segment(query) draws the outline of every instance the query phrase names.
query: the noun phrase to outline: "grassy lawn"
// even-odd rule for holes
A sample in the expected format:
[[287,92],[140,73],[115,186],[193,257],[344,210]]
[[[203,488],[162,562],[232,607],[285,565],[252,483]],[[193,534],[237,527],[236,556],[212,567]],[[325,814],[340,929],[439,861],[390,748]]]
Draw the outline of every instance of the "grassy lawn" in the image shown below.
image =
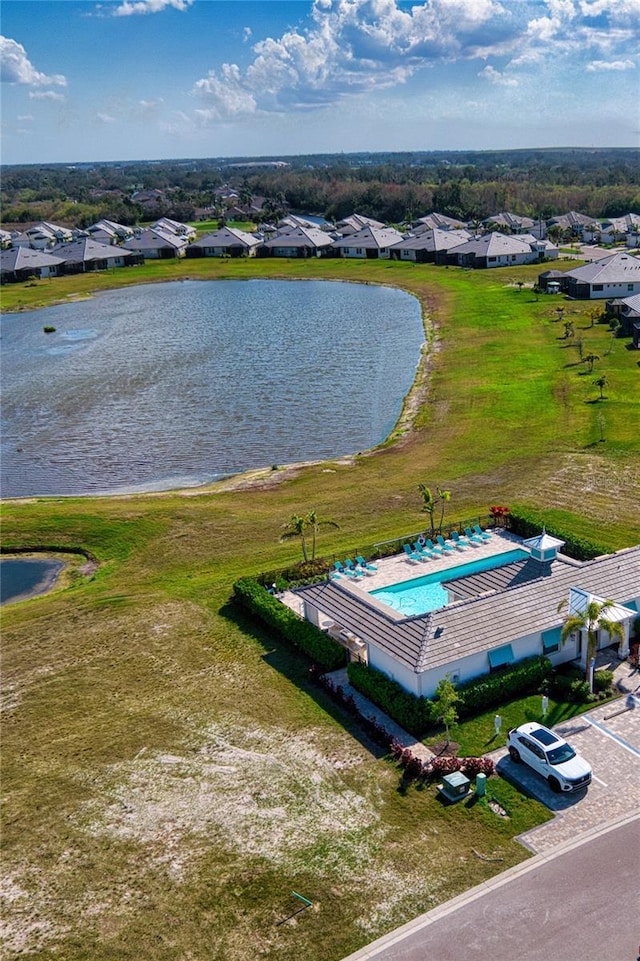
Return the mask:
[[[4,956],[77,959],[133,958],[177,959],[329,961],[528,856],[512,837],[547,816],[542,808],[512,792],[503,805],[512,818],[501,819],[483,805],[443,807],[430,789],[399,792],[399,774],[307,680],[307,663],[249,621],[228,602],[235,578],[297,561],[299,545],[278,541],[287,518],[314,508],[341,528],[321,533],[320,552],[354,552],[359,545],[392,538],[421,526],[419,481],[452,490],[449,517],[473,516],[494,503],[523,503],[611,550],[640,539],[640,458],[638,356],[588,320],[589,305],[517,290],[516,281],[533,282],[539,268],[480,272],[380,263],[197,260],[2,288],[4,311],[97,294],[117,284],[238,277],[320,278],[396,284],[418,296],[425,316],[425,359],[391,444],[332,463],[260,471],[203,490],[105,498],[37,498],[3,503],[3,546],[82,546],[100,561],[97,572],[74,571],[60,591],[3,609],[3,844],[8,938]],[[576,345],[565,341],[554,309],[562,302],[587,352],[600,355],[594,375],[587,375]],[[483,745],[493,730],[493,713],[476,730],[451,736]],[[291,921],[278,924],[292,909],[292,889],[313,900],[313,906]],[[602,403],[592,380],[602,372],[610,379]],[[504,707],[503,730],[515,723]]]
[[[530,721],[540,722],[550,727],[586,712],[593,708],[594,704],[579,704],[567,702],[558,702],[550,697],[547,714],[543,717],[540,695],[535,695],[511,701],[471,719],[450,726],[450,739],[459,745],[459,756],[480,756],[504,746],[507,734],[510,729]],[[496,736],[494,722],[497,713],[502,719],[500,733]],[[442,734],[436,738],[430,738],[426,743],[442,742]]]

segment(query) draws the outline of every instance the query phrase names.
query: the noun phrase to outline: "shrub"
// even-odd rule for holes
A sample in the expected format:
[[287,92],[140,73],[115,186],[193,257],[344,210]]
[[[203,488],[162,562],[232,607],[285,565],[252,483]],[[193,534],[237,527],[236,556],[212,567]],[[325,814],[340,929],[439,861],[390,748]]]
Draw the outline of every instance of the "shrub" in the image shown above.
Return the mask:
[[336,669],[344,664],[345,652],[339,644],[310,622],[301,619],[253,578],[244,578],[234,584],[234,597],[243,607],[269,627],[277,631],[280,635],[305,653],[326,670]]
[[519,507],[511,508],[511,513],[509,517],[509,529],[518,536],[525,538],[538,536],[544,527],[547,533],[564,541],[563,553],[575,559],[582,560],[589,560],[595,557],[608,552],[606,547],[586,539],[577,537],[548,521],[542,514]]
[[613,685],[614,675],[611,671],[603,669],[594,672],[594,691],[599,693],[610,691]]
[[542,656],[535,656],[521,661],[507,669],[494,674],[485,675],[458,686],[459,700],[457,706],[458,713],[461,718],[475,715],[494,705],[503,703],[521,695],[539,690],[541,685],[551,672],[552,667],[548,659]]
[[356,689],[380,708],[406,730],[418,738],[424,736],[433,721],[433,706],[431,701],[423,697],[418,697],[404,690],[397,682],[392,680],[378,670],[357,662],[353,662],[348,665],[349,681]]

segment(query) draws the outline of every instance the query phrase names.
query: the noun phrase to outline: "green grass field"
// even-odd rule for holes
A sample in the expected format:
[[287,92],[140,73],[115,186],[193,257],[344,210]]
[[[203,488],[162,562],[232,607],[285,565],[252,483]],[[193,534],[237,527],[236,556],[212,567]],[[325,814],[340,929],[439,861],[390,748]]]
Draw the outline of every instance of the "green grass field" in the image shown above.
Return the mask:
[[[2,288],[3,310],[25,309],[101,292],[116,284],[178,279],[263,276],[327,278],[398,285],[415,294],[423,305],[427,350],[392,440],[339,462],[260,471],[199,491],[108,498],[38,499],[3,503],[3,548],[46,545],[83,547],[99,560],[98,570],[85,572],[76,563],[58,592],[3,609],[3,732],[5,956],[44,959],[183,959],[333,961],[404,921],[529,856],[512,838],[548,815],[508,785],[495,786],[511,819],[498,818],[487,806],[443,808],[432,789],[400,791],[400,775],[307,680],[307,663],[251,622],[229,602],[232,582],[239,576],[291,563],[299,557],[299,544],[278,542],[289,515],[314,509],[341,527],[322,533],[318,550],[327,554],[390,538],[421,527],[419,481],[451,489],[450,517],[483,514],[492,503],[524,504],[611,550],[638,543],[640,490],[638,355],[600,326],[590,327],[587,304],[517,290],[516,281],[533,282],[539,268],[474,272],[383,263],[236,261],[199,260]],[[577,336],[566,342],[554,310],[561,302]],[[295,907],[294,890],[313,901],[310,909],[279,925]],[[600,355],[592,375],[579,360],[581,351]],[[603,372],[609,381],[603,402],[593,382]]]

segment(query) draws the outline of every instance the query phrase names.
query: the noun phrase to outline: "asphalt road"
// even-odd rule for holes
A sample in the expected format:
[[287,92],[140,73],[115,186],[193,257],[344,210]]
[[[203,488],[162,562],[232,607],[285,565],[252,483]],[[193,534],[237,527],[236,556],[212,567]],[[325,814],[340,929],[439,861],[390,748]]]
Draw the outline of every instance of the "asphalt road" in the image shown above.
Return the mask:
[[640,814],[632,818],[586,835],[547,856],[538,856],[399,929],[350,956],[346,961],[488,961],[636,961],[640,953]]

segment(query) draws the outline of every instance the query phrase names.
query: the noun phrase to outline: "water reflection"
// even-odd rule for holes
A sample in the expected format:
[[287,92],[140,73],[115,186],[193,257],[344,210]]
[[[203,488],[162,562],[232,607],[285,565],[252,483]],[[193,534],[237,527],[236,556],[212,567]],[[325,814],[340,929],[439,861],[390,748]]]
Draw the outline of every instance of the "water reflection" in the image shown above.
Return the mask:
[[[329,458],[375,446],[391,431],[414,376],[423,336],[418,302],[410,295],[392,288],[331,282],[259,281],[182,282],[130,288],[109,293],[88,301],[3,317],[2,496],[76,494],[195,485],[241,470],[301,460]],[[57,328],[53,334],[43,334],[46,324]]]

